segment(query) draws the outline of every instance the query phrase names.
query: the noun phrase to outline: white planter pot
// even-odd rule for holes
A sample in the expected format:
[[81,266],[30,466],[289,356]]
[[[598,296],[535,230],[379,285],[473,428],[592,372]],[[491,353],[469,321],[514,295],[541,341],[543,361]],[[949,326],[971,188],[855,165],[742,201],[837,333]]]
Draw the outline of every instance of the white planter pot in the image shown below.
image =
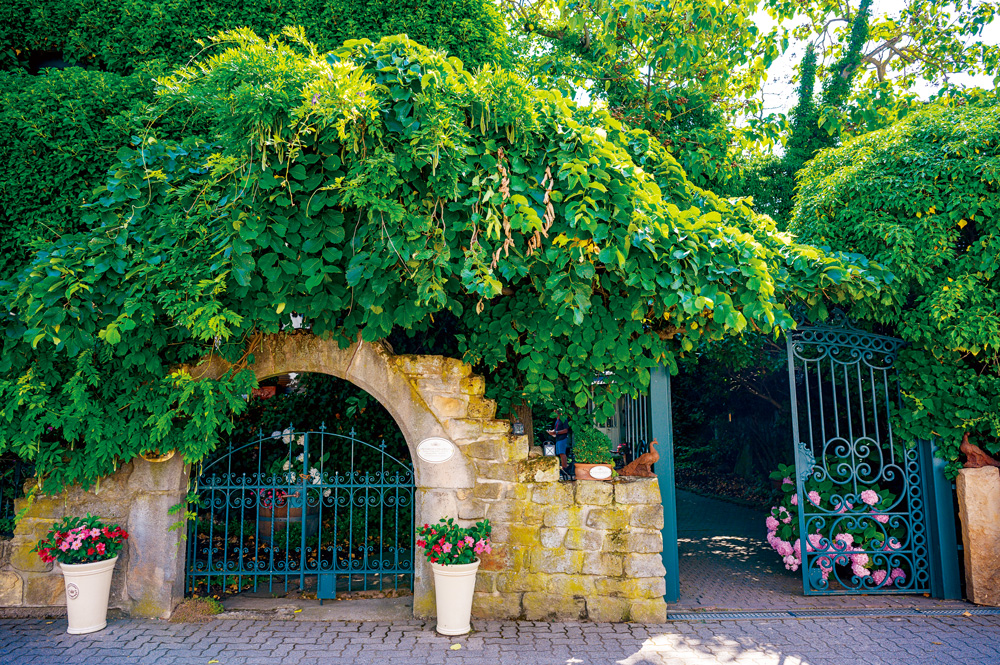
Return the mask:
[[437,632],[444,635],[462,635],[471,631],[470,621],[476,574],[481,561],[477,560],[469,564],[448,565],[430,564],[434,575],[437,617]]
[[83,634],[99,631],[106,627],[108,603],[113,572],[118,556],[111,559],[81,564],[59,564],[64,576],[66,591],[68,622],[67,632],[71,634]]

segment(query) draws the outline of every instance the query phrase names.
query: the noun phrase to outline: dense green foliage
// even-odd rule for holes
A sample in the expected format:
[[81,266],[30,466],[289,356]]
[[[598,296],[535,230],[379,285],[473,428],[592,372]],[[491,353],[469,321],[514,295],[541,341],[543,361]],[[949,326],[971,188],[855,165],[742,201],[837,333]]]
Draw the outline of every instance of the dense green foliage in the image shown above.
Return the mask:
[[236,420],[232,435],[234,441],[247,441],[293,426],[296,431],[320,431],[320,427],[333,434],[347,435],[353,431],[356,438],[374,446],[386,444],[386,453],[405,461],[409,458],[406,442],[393,418],[377,400],[362,389],[342,379],[324,374],[305,373],[298,375],[291,391],[265,399],[256,397],[251,399],[246,410]]
[[9,275],[27,259],[32,241],[49,242],[66,233],[80,230],[83,211],[81,207],[93,189],[105,181],[107,172],[115,160],[115,151],[139,130],[138,114],[129,115],[129,111],[141,110],[141,102],[133,103],[134,99],[151,98],[152,86],[136,77],[75,69],[48,71],[38,76],[29,76],[19,73],[0,73],[0,160],[5,166],[4,176],[0,180],[0,275]]
[[612,450],[613,446],[611,439],[604,433],[588,422],[581,422],[574,425],[573,430],[573,461],[583,464],[609,464],[613,462]]
[[222,30],[247,27],[262,34],[276,33],[288,25],[303,25],[308,37],[324,51],[336,48],[349,38],[375,39],[404,32],[415,40],[459,58],[470,68],[486,63],[507,64],[510,56],[500,15],[490,0],[270,0],[266,2],[239,0],[172,0],[158,4],[136,0],[24,0],[8,4],[8,15],[0,14],[0,51],[7,61],[0,60],[5,67],[25,66],[31,53],[50,52],[61,54],[67,61],[125,75],[144,67],[170,68],[185,65],[203,49],[197,42]]
[[[626,129],[605,113],[582,111],[556,93],[534,90],[513,74],[488,68],[473,76],[452,60],[400,38],[354,42],[326,57],[294,31],[267,41],[241,30],[224,35],[205,60],[160,82],[155,116],[183,118],[206,133],[177,142],[153,124],[120,159],[89,211],[93,230],[52,241],[4,292],[5,306],[14,313],[0,362],[0,444],[36,462],[52,484],[93,479],[144,448],[178,448],[188,460],[202,458],[231,427],[229,412],[243,409],[254,378],[242,368],[260,334],[279,332],[293,311],[303,315],[314,334],[377,340],[400,328],[418,327],[445,310],[461,318],[466,333],[457,337],[467,360],[520,373],[526,394],[583,406],[593,397],[602,418],[616,397],[646,385],[650,366],[694,349],[700,340],[792,324],[785,304],[802,300],[819,312],[827,301],[855,300],[879,293],[881,270],[858,257],[833,256],[793,242],[742,204],[729,204],[689,183],[677,163],[645,132]],[[238,363],[235,372],[217,381],[198,381],[179,366],[213,351]],[[612,389],[593,394],[591,377],[605,371],[618,375]]]
[[850,141],[841,148],[821,153],[801,173],[801,189],[790,229],[805,240],[861,252],[891,269],[898,278],[891,286],[896,304],[855,303],[850,314],[888,325],[910,344],[898,360],[903,387],[902,433],[911,438],[939,438],[947,458],[957,467],[958,447],[964,432],[991,453],[1000,449],[1000,311],[1000,111],[996,103],[984,105],[933,105],[884,130]]

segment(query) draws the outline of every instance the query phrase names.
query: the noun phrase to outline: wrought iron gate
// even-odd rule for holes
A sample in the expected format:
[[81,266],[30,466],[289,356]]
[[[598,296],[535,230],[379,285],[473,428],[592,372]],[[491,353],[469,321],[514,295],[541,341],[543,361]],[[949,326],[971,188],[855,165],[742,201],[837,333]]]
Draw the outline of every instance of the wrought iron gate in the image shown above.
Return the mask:
[[340,591],[381,590],[411,588],[413,571],[413,467],[386,453],[385,444],[374,446],[356,438],[353,429],[347,436],[328,433],[323,426],[316,432],[296,432],[291,428],[242,444],[233,445],[204,467],[197,480],[198,503],[196,515],[189,523],[187,554],[187,591],[201,594],[282,589],[315,592],[320,599],[332,599]]
[[893,362],[903,341],[857,329],[839,311],[828,324],[802,327],[788,335],[787,344],[793,420],[801,561],[805,594],[898,593],[926,593],[930,591],[929,554],[925,523],[921,460],[915,445],[893,438],[889,411],[898,404],[898,384]]

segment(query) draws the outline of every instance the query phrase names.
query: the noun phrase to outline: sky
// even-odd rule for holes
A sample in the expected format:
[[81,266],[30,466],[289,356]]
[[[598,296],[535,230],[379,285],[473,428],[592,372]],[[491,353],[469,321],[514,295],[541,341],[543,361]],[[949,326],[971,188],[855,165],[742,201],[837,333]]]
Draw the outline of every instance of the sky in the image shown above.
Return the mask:
[[[796,92],[793,80],[794,68],[800,61],[805,50],[806,42],[795,40],[784,53],[769,69],[769,79],[764,88],[764,99],[765,113],[774,112],[787,113],[796,102]],[[897,15],[906,3],[902,0],[875,0],[873,4],[873,15]],[[953,83],[965,86],[993,87],[991,78],[987,76],[971,76],[959,74],[949,77]],[[980,39],[989,44],[1000,44],[1000,20],[985,29]],[[755,17],[755,21],[763,30],[769,30],[776,24],[766,13],[760,12]],[[926,98],[937,90],[937,86],[929,84],[919,85],[916,92]],[[857,6],[857,2],[851,2],[852,6]]]

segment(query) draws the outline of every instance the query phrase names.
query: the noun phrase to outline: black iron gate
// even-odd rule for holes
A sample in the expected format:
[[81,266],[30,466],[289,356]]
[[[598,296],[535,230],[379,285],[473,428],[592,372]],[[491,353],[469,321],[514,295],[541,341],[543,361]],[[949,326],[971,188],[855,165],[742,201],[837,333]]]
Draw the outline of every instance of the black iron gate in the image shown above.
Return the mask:
[[800,543],[804,592],[808,595],[864,593],[926,593],[930,591],[929,554],[925,523],[921,460],[916,446],[893,437],[889,411],[898,405],[898,384],[893,362],[903,341],[857,329],[839,311],[828,324],[805,326],[789,334],[787,342],[793,420]]
[[412,588],[414,527],[413,520],[414,479],[412,467],[387,453],[384,444],[375,446],[356,439],[353,429],[348,435],[330,434],[322,426],[318,432],[297,432],[290,428],[243,444],[229,445],[227,450],[204,467],[197,480],[199,500],[195,517],[189,523],[187,554],[187,593],[209,594],[232,593],[251,590],[315,592],[319,599],[332,599],[339,591],[399,590]]

